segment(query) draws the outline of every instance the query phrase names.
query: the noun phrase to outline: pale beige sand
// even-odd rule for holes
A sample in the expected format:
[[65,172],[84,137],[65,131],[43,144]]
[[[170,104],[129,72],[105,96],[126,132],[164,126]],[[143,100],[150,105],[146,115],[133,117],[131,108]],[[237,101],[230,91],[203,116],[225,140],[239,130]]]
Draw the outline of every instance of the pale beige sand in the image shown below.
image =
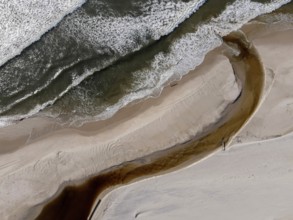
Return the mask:
[[292,189],[293,181],[293,136],[292,135],[270,141],[233,146],[229,151],[221,151],[209,158],[188,168],[169,174],[135,183],[129,186],[122,187],[108,194],[100,204],[95,216],[93,220],[103,219],[104,220],[114,220],[123,219],[132,220],[136,219],[143,220],[177,220],[179,219],[190,220],[198,219],[203,220],[249,220],[293,220],[293,214],[292,206],[293,202],[293,193]]
[[[25,121],[16,126],[0,130],[1,153],[0,158],[0,219],[21,219],[30,208],[54,195],[60,185],[65,181],[80,179],[96,173],[106,168],[120,163],[126,160],[130,160],[160,149],[164,149],[178,143],[188,140],[192,134],[202,131],[203,127],[217,121],[221,116],[222,110],[238,96],[239,92],[231,67],[226,58],[219,56],[217,52],[212,52],[207,57],[204,64],[180,81],[177,86],[167,88],[159,98],[146,101],[131,107],[126,108],[108,121],[97,123],[86,126],[80,131],[69,129],[64,129],[45,135],[56,128],[54,124],[47,124],[36,132],[30,130],[40,125],[37,119]],[[257,47],[262,45],[269,48],[275,43],[290,57],[289,47],[287,44],[281,47],[282,43],[274,42],[268,38],[269,44],[258,43]],[[282,63],[288,59],[281,59],[277,65],[279,69],[284,70]],[[292,32],[281,34],[292,41]],[[7,137],[13,130],[15,136]],[[268,60],[277,59],[271,56]],[[20,137],[16,142],[14,137]],[[20,126],[23,129],[15,129]]]

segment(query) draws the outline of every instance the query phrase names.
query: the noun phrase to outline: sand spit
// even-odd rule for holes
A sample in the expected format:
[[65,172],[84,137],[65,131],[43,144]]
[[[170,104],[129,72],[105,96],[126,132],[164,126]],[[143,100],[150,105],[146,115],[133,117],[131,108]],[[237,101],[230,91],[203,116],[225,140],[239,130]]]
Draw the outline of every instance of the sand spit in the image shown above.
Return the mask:
[[253,45],[246,41],[245,36],[239,33],[234,33],[224,38],[225,43],[234,47],[240,54],[236,56],[229,54],[229,58],[235,73],[238,83],[242,86],[242,90],[237,99],[224,110],[223,117],[213,125],[206,128],[199,135],[194,137],[189,141],[166,150],[158,152],[152,154],[111,168],[92,178],[82,185],[73,187],[72,186],[66,187],[58,197],[47,205],[45,207],[37,218],[38,219],[88,219],[91,210],[94,206],[95,197],[100,195],[104,191],[110,187],[114,187],[132,182],[140,178],[144,178],[151,175],[162,174],[178,167],[191,164],[209,154],[222,145],[227,146],[233,137],[252,115],[259,103],[264,85],[264,70],[256,51]]

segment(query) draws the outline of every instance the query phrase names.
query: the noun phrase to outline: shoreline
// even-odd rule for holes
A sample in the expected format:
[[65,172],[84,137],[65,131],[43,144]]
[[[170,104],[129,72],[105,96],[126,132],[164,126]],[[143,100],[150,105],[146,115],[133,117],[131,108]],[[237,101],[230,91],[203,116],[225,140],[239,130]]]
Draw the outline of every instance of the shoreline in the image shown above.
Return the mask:
[[[184,84],[184,80],[189,81],[187,80],[193,77],[189,75],[180,81],[179,81],[177,86],[171,87],[171,86],[164,90],[161,98],[155,99],[147,100],[142,103],[139,103],[134,106],[127,107],[119,112],[117,116],[113,119],[112,124],[108,121],[101,122],[97,128],[96,123],[86,125],[81,131],[72,130],[72,129],[61,130],[52,134],[48,134],[47,136],[43,136],[35,141],[30,143],[30,146],[34,144],[40,148],[40,144],[48,139],[64,138],[65,143],[68,138],[72,137],[72,135],[68,135],[73,132],[73,136],[78,135],[77,139],[82,139],[76,143],[76,145],[85,142],[86,146],[90,144],[95,140],[86,140],[86,138],[83,139],[80,137],[83,136],[88,137],[94,134],[101,133],[107,130],[111,130],[113,131],[104,133],[98,140],[106,140],[114,137],[117,141],[120,138],[114,135],[118,135],[122,128],[126,129],[121,136],[131,137],[135,133],[135,129],[132,130],[128,128],[131,124],[134,128],[139,127],[148,126],[147,121],[153,117],[150,111],[146,110],[145,107],[149,106],[150,110],[151,108],[155,109],[158,105],[159,106],[163,104],[163,108],[166,108],[166,106],[174,104],[174,98],[176,95],[173,96],[173,100],[169,102],[165,102],[161,100],[166,94],[171,93],[178,89],[183,82]],[[184,130],[182,139],[173,140],[173,142],[183,142],[189,139],[189,134],[186,135],[186,130]],[[144,111],[145,115],[137,120],[133,120],[127,121],[128,120],[135,115],[137,116],[141,114],[141,111]],[[147,153],[152,151],[151,149],[145,151],[139,152],[139,148],[133,155],[143,155]],[[20,146],[17,151],[11,152],[5,155],[0,154],[2,157],[9,156],[9,154],[16,154],[24,148]],[[58,151],[57,147],[55,151],[53,147],[51,151],[44,152],[42,157],[47,155],[52,155],[52,152]],[[111,157],[111,153],[107,152],[103,152],[107,154],[100,154],[105,156],[107,155]],[[185,91],[185,99],[188,94],[184,87],[181,91]],[[131,143],[131,141],[135,144],[135,139],[131,138],[128,142]],[[119,128],[115,129],[116,123],[120,124]],[[114,152],[117,148],[113,147],[110,149]],[[150,124],[148,129],[151,129],[155,124],[152,125]],[[151,145],[157,141],[149,141]],[[65,151],[69,152],[70,150],[69,148],[65,148]],[[221,66],[217,66],[217,68],[222,68],[225,66]],[[158,118],[153,118],[154,121],[161,117],[156,117]],[[61,151],[61,157],[62,155],[62,148],[60,148],[59,151]],[[212,119],[209,123],[211,123],[216,119]],[[163,142],[157,142],[163,146]],[[27,148],[32,151],[35,148]],[[12,126],[11,130],[12,129],[18,126]],[[128,148],[122,147],[121,151],[123,151],[123,148],[126,149]],[[54,130],[54,125],[50,128]],[[76,148],[76,153],[79,149],[81,148]],[[181,100],[179,96],[177,101]],[[34,123],[30,124],[35,127]],[[140,140],[139,136],[136,140]],[[150,106],[149,105],[150,103],[154,103]],[[217,62],[222,59],[214,61]],[[27,164],[30,165],[31,161]],[[234,94],[235,97],[238,94]],[[23,124],[28,122],[22,122]],[[169,146],[172,144],[169,142]],[[133,144],[132,147],[136,147]],[[1,173],[3,168],[1,167]],[[230,98],[229,101],[233,99]],[[142,124],[142,122],[145,123],[146,124]],[[196,128],[199,130],[201,128]],[[103,166],[106,167],[107,164]],[[219,117],[219,115],[216,117],[215,118]],[[168,144],[165,146],[168,147]],[[3,173],[0,174],[3,176]],[[46,145],[42,146],[45,147]],[[119,145],[119,142],[117,144]],[[126,158],[126,156],[123,157]],[[193,76],[194,78],[194,73]],[[183,134],[178,134],[181,135]],[[166,138],[168,137],[163,137]]]

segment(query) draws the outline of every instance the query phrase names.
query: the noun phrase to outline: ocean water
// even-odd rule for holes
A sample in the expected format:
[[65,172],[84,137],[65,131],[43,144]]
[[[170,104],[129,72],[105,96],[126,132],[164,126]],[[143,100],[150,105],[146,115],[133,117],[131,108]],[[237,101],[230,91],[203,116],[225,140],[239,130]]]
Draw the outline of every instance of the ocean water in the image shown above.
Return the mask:
[[54,118],[61,122],[78,126],[87,121],[107,119],[129,103],[159,95],[165,85],[174,80],[178,80],[201,63],[207,53],[222,43],[221,37],[239,28],[250,20],[260,15],[272,12],[291,0],[151,0],[107,0],[69,1],[49,0],[41,4],[35,0],[31,0],[24,3],[19,0],[0,1],[0,16],[3,21],[0,26],[0,66],[0,126],[5,126],[28,117],[43,116]]

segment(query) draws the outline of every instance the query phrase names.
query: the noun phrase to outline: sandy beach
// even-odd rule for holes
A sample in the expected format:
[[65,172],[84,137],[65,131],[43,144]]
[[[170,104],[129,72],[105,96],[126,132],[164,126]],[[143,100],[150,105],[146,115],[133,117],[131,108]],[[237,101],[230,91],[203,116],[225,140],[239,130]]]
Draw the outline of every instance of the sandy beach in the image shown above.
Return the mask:
[[[204,130],[207,126],[215,126],[222,116],[225,109],[236,100],[242,88],[237,83],[228,59],[221,54],[221,49],[216,49],[208,54],[201,65],[181,80],[166,87],[159,97],[151,99],[126,107],[109,120],[87,124],[80,128],[65,128],[47,119],[27,119],[15,125],[0,129],[0,215],[1,219],[25,219],[38,214],[42,206],[68,184],[76,184],[106,169],[114,166],[187,141]],[[249,155],[253,154],[253,148],[259,145],[265,146],[265,140],[289,134],[292,129],[293,100],[291,92],[293,73],[293,65],[291,59],[293,55],[293,30],[282,31],[266,32],[254,37],[247,32],[248,36],[253,42],[261,58],[266,71],[266,82],[265,91],[260,108],[244,129],[238,134],[227,153],[219,151],[214,162],[210,162],[213,157],[202,162],[206,172],[217,163],[217,158],[228,155],[232,157],[234,151]],[[102,201],[101,206],[107,207],[120,199],[117,195],[119,191],[115,190]],[[245,166],[244,162],[239,164],[237,159],[231,160],[227,158],[231,164],[226,165],[236,172]],[[283,145],[280,157],[290,154],[290,142],[281,140],[287,143]],[[137,188],[139,184],[153,185],[147,181],[156,181],[158,186],[165,182],[155,178],[134,184]],[[263,151],[273,157],[277,150],[277,145],[271,145],[269,150]],[[286,191],[290,190],[289,185],[283,184],[282,189],[282,200],[286,201]],[[132,190],[133,184],[122,189],[121,196],[125,195]],[[240,143],[257,142],[246,148],[242,146],[239,150],[235,150]],[[261,180],[253,187],[256,193],[265,182]],[[251,162],[261,160],[263,155],[259,149],[258,157],[253,157]],[[116,213],[114,205],[112,211],[107,214],[107,219],[111,219]],[[98,209],[93,219],[99,219],[104,215]],[[202,163],[200,163],[182,171],[185,173]],[[231,201],[238,196],[236,191],[231,196]],[[288,164],[279,161],[280,169]],[[223,181],[218,185],[224,187],[227,182]],[[262,180],[271,177],[269,172]],[[182,174],[177,170],[175,177]],[[259,196],[259,203],[265,197]],[[250,197],[243,204],[249,203]],[[288,179],[293,179],[291,174]],[[276,212],[280,210],[276,206]]]

